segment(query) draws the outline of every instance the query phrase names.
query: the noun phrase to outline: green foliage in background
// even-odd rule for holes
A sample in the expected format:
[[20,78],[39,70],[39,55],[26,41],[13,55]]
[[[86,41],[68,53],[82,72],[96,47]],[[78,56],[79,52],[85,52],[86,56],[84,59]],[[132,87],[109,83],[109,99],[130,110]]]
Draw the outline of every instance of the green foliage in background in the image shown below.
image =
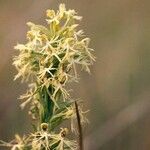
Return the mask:
[[[81,17],[76,15],[76,12],[73,10],[66,10],[65,5],[60,3],[59,9],[56,13],[54,10],[47,10],[47,26],[37,25],[31,22],[26,23],[30,29],[27,33],[27,42],[24,44],[18,44],[14,47],[19,51],[19,55],[14,58],[13,64],[19,72],[15,77],[16,79],[21,77],[23,82],[28,82],[29,84],[27,92],[19,97],[24,101],[21,105],[22,110],[28,103],[30,107],[29,113],[34,121],[34,131],[35,132],[21,138],[19,135],[16,135],[16,139],[9,143],[2,142],[2,145],[9,146],[13,150],[73,150],[77,149],[77,144],[76,139],[71,140],[68,136],[75,133],[76,129],[76,118],[77,120],[76,112],[75,101],[71,98],[69,93],[65,86],[68,82],[77,81],[78,79],[76,68],[76,65],[80,65],[88,72],[90,72],[89,67],[95,59],[91,53],[92,49],[89,46],[89,39],[84,36],[82,30],[77,30],[77,26],[76,21],[81,20]],[[87,121],[80,106],[79,108],[79,115],[80,113],[81,124]],[[64,121],[69,121],[72,125],[62,128],[61,126]]]

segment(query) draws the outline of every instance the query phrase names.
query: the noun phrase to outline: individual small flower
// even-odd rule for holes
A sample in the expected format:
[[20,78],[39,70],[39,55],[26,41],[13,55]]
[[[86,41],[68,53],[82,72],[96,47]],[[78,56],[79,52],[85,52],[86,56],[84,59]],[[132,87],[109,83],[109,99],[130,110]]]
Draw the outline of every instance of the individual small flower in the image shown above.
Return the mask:
[[52,18],[56,17],[55,16],[55,11],[53,10],[49,10],[49,9],[46,11],[47,17]]

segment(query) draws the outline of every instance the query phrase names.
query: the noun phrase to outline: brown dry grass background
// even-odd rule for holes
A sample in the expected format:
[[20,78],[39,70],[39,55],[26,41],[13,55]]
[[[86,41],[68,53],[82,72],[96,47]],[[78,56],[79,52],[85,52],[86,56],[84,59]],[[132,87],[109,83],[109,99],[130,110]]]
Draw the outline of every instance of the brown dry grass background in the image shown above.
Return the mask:
[[28,132],[31,127],[31,121],[27,116],[27,112],[21,112],[18,106],[20,102],[16,99],[25,90],[25,85],[21,85],[20,81],[14,82],[13,78],[15,74],[15,68],[11,65],[12,61],[12,57],[16,54],[12,47],[18,42],[25,41],[25,32],[27,31],[26,22],[28,21],[32,21],[36,23],[43,23],[46,8],[52,8],[57,9],[59,3],[61,2],[66,3],[67,7],[76,9],[84,18],[81,25],[87,34],[92,40],[91,45],[95,50],[95,56],[97,57],[97,61],[91,69],[92,75],[87,75],[86,73],[82,73],[79,84],[73,84],[74,93],[72,95],[77,98],[80,97],[85,100],[86,107],[90,109],[89,117],[90,123],[85,129],[85,150],[150,150],[150,64],[150,0],[63,0],[0,0],[0,139],[7,140],[12,139],[14,134],[17,133],[22,134]]

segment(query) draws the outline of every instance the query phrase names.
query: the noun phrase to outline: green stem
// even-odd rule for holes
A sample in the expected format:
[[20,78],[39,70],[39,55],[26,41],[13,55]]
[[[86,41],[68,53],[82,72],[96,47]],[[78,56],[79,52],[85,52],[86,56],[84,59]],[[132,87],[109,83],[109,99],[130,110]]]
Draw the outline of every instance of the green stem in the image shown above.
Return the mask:
[[[52,100],[50,98],[49,93],[48,95],[47,90],[45,86],[41,91],[40,96],[40,101],[41,107],[40,112],[41,110],[40,115],[40,122],[43,123],[48,123],[51,118],[53,114],[54,104]],[[47,89],[50,90],[50,89],[51,88]]]

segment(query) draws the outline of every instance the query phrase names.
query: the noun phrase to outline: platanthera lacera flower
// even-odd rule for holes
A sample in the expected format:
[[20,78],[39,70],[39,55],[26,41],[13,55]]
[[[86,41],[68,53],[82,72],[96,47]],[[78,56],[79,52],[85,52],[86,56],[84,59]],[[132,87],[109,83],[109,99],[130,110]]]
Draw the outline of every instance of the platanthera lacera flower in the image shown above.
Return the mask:
[[[77,81],[78,77],[76,69],[76,66],[79,65],[88,72],[90,72],[89,67],[95,59],[91,53],[92,49],[89,46],[89,39],[84,36],[82,30],[78,30],[78,26],[77,21],[81,21],[82,17],[78,16],[74,10],[66,10],[65,5],[60,3],[59,9],[56,13],[54,10],[47,10],[47,20],[46,18],[47,25],[45,26],[35,24],[31,22],[26,23],[30,28],[27,34],[27,40],[25,44],[16,44],[15,49],[19,50],[19,55],[14,58],[13,66],[14,65],[19,73],[15,76],[15,79],[22,78],[22,81],[26,81],[29,83],[29,87],[26,93],[20,96],[20,99],[23,99],[23,103],[21,104],[21,108],[24,108],[28,103],[30,107],[29,113],[35,121],[35,132],[27,136],[20,138],[20,136],[16,135],[16,139],[8,144],[13,150],[74,150],[77,148],[76,139],[71,140],[67,138],[67,135],[71,133],[74,129],[74,122],[76,119],[76,110],[74,104],[74,100],[70,96],[69,92],[66,90],[65,86],[68,82],[73,81]],[[70,121],[72,126],[68,127],[62,128],[58,132],[58,127],[65,121]],[[79,111],[81,119],[81,123],[85,122],[84,113],[79,106]],[[69,127],[70,128],[70,132],[68,132]],[[15,144],[13,144],[15,140]],[[3,143],[4,145],[7,143]]]

